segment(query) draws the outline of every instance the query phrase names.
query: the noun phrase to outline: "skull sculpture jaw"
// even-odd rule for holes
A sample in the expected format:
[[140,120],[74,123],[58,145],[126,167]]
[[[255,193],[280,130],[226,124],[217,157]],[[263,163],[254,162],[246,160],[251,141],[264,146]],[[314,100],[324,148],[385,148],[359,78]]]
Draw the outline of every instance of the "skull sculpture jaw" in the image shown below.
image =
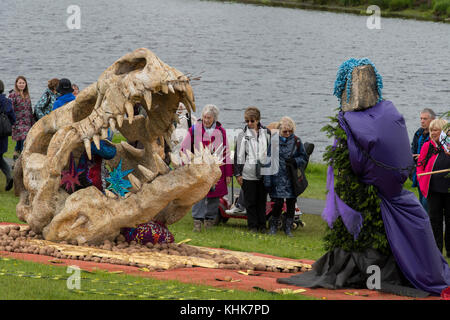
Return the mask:
[[[200,150],[196,156],[204,159],[202,164],[188,164],[171,171],[162,160],[164,144],[168,142],[174,129],[173,122],[177,120],[176,110],[180,101],[190,110],[195,110],[194,96],[187,77],[177,70],[166,65],[147,49],[139,49],[119,59],[100,76],[97,82],[80,92],[77,99],[54,111],[37,122],[29,132],[23,152],[15,169],[15,177],[20,180],[16,185],[16,194],[21,196],[17,209],[17,216],[31,226],[32,230],[50,240],[77,241],[81,243],[95,243],[116,237],[122,227],[133,227],[157,217],[159,221],[171,224],[182,218],[193,204],[203,198],[221,176],[220,161],[208,150]],[[117,130],[128,140],[115,145],[117,152],[116,157],[106,163],[115,168],[122,159],[123,170],[134,170],[128,177],[132,185],[130,196],[125,198],[117,196],[108,191],[104,194],[93,186],[75,192],[70,195],[61,187],[61,172],[68,167],[70,154],[74,154],[76,158],[84,152],[91,158],[91,141],[96,145],[105,138],[108,129]],[[134,106],[139,102],[145,111],[143,115],[134,115]],[[128,143],[138,141],[141,147],[137,148]],[[175,163],[178,156],[174,155]]]

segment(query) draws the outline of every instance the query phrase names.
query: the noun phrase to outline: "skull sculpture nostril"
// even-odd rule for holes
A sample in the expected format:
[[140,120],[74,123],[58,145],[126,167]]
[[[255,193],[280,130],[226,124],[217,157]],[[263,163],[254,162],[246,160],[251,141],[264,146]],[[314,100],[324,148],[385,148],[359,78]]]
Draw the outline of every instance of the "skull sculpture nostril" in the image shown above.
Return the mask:
[[[177,162],[172,171],[161,158],[160,152],[169,141],[174,128],[172,122],[176,117],[175,113],[181,101],[190,110],[195,110],[195,103],[189,78],[163,62],[148,49],[138,49],[122,57],[100,75],[98,81],[80,92],[77,99],[54,111],[37,122],[30,131],[20,160],[15,168],[16,192],[21,197],[16,209],[18,218],[29,224],[34,232],[40,233],[48,240],[79,241],[93,243],[115,238],[123,227],[133,227],[154,219],[166,223],[174,223],[183,217],[194,203],[202,199],[221,176],[219,161],[210,151],[198,151],[197,158],[204,159],[203,163],[197,165],[192,161],[180,163],[187,155],[171,155]],[[91,159],[95,157],[94,152],[108,135],[108,131],[120,131],[127,141],[115,144],[116,156],[104,162],[111,168],[116,168],[121,163],[124,171],[133,170],[128,179],[131,186],[129,193],[122,197],[109,190],[91,186],[77,190],[70,194],[61,186],[61,173],[68,169],[70,155],[77,157],[84,153]],[[146,116],[134,114],[134,107],[137,102],[142,104],[146,112]]]

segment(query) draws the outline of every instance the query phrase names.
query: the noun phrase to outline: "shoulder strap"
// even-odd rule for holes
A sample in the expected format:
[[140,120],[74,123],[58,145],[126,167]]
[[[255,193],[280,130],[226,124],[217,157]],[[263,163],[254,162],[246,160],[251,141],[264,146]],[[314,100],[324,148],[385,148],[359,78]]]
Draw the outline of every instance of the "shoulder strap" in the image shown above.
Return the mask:
[[292,158],[295,150],[297,148],[295,147],[300,148],[300,139],[296,136],[294,136],[295,142],[290,155],[290,158]]
[[44,106],[45,108],[48,107],[49,103],[50,105],[51,99],[50,94],[47,90],[46,93],[47,98],[46,102]]
[[189,128],[194,125],[192,125],[192,120],[191,115],[192,114],[188,113],[187,120],[188,128]]
[[191,151],[194,155],[194,147],[195,135],[194,131],[195,127],[195,124],[192,124],[192,132],[191,147]]

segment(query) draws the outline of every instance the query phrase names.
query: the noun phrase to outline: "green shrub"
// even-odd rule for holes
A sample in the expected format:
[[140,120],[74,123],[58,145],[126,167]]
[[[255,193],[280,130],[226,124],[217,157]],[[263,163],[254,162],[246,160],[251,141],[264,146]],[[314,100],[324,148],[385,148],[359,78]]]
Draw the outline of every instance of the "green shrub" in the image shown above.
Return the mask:
[[369,0],[368,4],[371,5],[376,5],[381,9],[385,9],[389,8],[389,0]]
[[328,0],[313,0],[313,3],[317,5],[324,5],[328,4]]
[[391,0],[389,4],[389,9],[392,11],[398,11],[413,7],[413,0]]
[[448,10],[450,7],[450,0],[439,0],[435,2],[433,9],[433,13],[438,16],[444,16],[448,14]]

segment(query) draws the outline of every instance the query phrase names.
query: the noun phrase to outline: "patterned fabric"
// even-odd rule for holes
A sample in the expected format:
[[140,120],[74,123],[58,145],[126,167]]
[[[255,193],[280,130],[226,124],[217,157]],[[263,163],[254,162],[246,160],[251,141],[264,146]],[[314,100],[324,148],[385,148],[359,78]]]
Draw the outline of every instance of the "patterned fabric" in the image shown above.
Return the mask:
[[139,244],[145,244],[149,242],[153,244],[160,243],[174,243],[174,237],[172,233],[168,229],[165,225],[160,222],[155,221],[151,221],[140,225],[135,228],[122,228],[121,233],[125,238],[127,242],[135,241]]
[[40,119],[51,112],[53,107],[53,105],[57,98],[57,94],[53,93],[50,89],[47,88],[39,100],[36,104],[34,109],[38,119]]
[[14,92],[9,95],[9,99],[11,99],[14,112],[16,116],[16,122],[12,128],[12,139],[16,141],[25,140],[28,132],[31,128],[33,126],[34,122],[32,111],[31,101],[29,98],[23,99],[19,93]]

